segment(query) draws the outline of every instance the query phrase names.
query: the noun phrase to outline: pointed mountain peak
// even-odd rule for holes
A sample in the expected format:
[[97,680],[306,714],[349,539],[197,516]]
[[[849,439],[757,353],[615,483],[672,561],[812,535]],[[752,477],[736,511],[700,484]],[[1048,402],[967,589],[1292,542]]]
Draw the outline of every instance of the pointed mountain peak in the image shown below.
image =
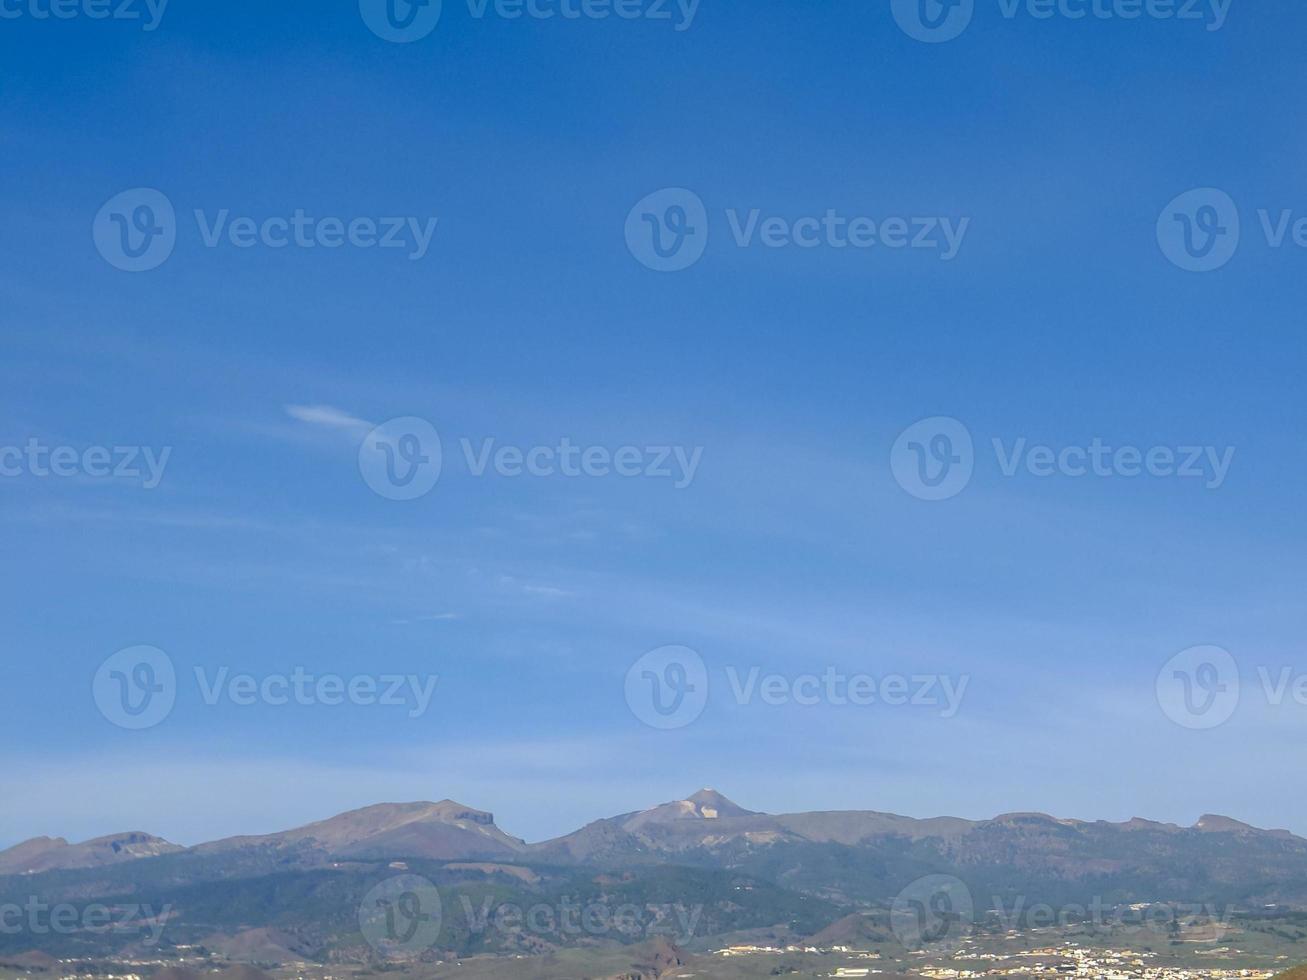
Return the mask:
[[754,815],[754,811],[747,810],[739,806],[714,789],[704,788],[688,797],[684,802],[693,804],[697,815],[706,819],[715,819],[725,817],[748,816]]
[[686,798],[665,803],[620,819],[625,830],[632,831],[648,826],[676,824],[685,821],[715,820],[724,818],[758,816],[754,812],[744,809],[713,789],[703,789]]
[[1194,829],[1207,832],[1254,832],[1258,829],[1248,824],[1223,815],[1205,814],[1194,824]]

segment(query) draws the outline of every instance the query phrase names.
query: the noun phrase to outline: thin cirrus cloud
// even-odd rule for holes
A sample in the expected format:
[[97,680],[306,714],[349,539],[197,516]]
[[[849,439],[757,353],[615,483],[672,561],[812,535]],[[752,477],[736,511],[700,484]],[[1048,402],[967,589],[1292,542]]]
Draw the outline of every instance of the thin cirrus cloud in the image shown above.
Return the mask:
[[285,405],[285,413],[295,420],[309,424],[351,433],[363,433],[373,428],[374,424],[335,407],[326,405],[293,405]]
[[423,623],[444,622],[456,621],[462,618],[461,614],[452,612],[428,615],[420,615],[407,618],[399,618],[391,620],[391,625],[410,625]]

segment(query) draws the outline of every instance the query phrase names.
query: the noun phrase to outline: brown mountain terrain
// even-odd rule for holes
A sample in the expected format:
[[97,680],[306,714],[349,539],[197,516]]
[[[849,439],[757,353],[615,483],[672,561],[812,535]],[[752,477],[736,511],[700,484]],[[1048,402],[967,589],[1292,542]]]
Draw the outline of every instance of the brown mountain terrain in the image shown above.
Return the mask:
[[878,928],[869,916],[864,913],[858,912],[840,919],[820,931],[805,939],[805,943],[822,948],[830,948],[836,946],[847,946],[853,948],[865,948],[888,941],[888,937],[884,929]]
[[[1039,813],[1008,813],[982,822],[952,817],[919,819],[875,811],[821,811],[774,815],[745,809],[715,790],[705,789],[679,800],[596,821],[569,835],[532,845],[501,831],[491,814],[451,801],[372,805],[284,832],[214,841],[184,851],[199,877],[214,861],[250,868],[322,866],[343,861],[405,860],[598,867],[679,864],[740,870],[771,879],[784,873],[785,885],[837,900],[874,898],[925,873],[943,872],[962,875],[982,890],[1020,884],[1041,890],[1087,882],[1124,898],[1126,893],[1200,899],[1230,894],[1242,901],[1307,901],[1307,841],[1282,830],[1261,830],[1228,817],[1206,814],[1191,828],[1136,818],[1122,823],[1062,819]],[[147,834],[133,832],[72,845],[61,839],[37,838],[0,853],[0,875],[99,867],[176,854],[184,849]]]
[[166,967],[153,974],[152,980],[272,980],[271,975],[245,965],[236,965],[218,972],[202,972],[190,969],[177,967]]
[[59,970],[61,965],[58,959],[45,953],[37,951],[31,951],[14,955],[0,955],[0,968],[9,969],[29,973],[42,974]]
[[293,934],[272,928],[253,928],[239,931],[232,935],[216,932],[200,939],[200,945],[217,954],[230,960],[239,962],[282,963],[303,959],[311,959],[318,951],[314,945]]
[[659,937],[648,944],[638,962],[633,964],[631,970],[616,975],[604,980],[656,980],[668,976],[686,966],[689,960],[685,953],[665,938]]
[[44,837],[32,839],[0,852],[0,874],[31,874],[45,871],[96,867],[181,851],[183,848],[153,835],[137,832],[130,832],[97,838],[78,844],[70,844],[66,839]]
[[[704,848],[709,850],[789,844],[837,844],[854,847],[889,838],[936,842],[945,850],[963,850],[984,845],[984,839],[1002,836],[1061,838],[1065,844],[1075,837],[1102,838],[1128,834],[1185,835],[1197,832],[1273,839],[1307,845],[1305,841],[1284,830],[1261,830],[1228,817],[1204,815],[1191,829],[1137,818],[1121,823],[1062,819],[1039,813],[1008,813],[983,822],[951,817],[921,819],[874,811],[822,811],[774,815],[743,809],[713,790],[703,790],[685,799],[663,804],[647,810],[596,821],[571,834],[530,847],[534,855],[583,862],[614,860],[624,857],[666,855]],[[1053,849],[1075,851],[1070,846]]]
[[493,815],[447,800],[437,803],[380,804],[345,813],[325,820],[276,834],[231,838],[200,845],[193,850],[199,854],[213,854],[248,848],[307,849],[335,858],[367,858],[399,856],[447,860],[477,857],[507,857],[525,852],[526,843],[504,833],[495,824]]
[[[1032,904],[1085,905],[1091,898],[1109,908],[1152,902],[1199,903],[1266,916],[1266,909],[1307,910],[1307,839],[1210,814],[1188,827],[1136,818],[1122,823],[1062,819],[1039,813],[1011,813],[981,821],[949,817],[919,819],[875,811],[824,811],[771,815],[740,806],[713,789],[599,821],[554,840],[530,845],[498,828],[492,814],[451,801],[375,805],[278,833],[229,838],[185,849],[143,833],[118,835],[74,845],[55,838],[36,838],[0,854],[0,906],[38,895],[47,903],[101,900],[117,908],[124,896],[138,895],[152,909],[167,908],[167,942],[190,948],[206,948],[226,962],[364,961],[371,954],[359,931],[359,904],[378,882],[400,871],[425,876],[444,894],[444,952],[463,957],[562,952],[596,942],[591,933],[488,925],[497,906],[637,908],[678,937],[774,935],[821,945],[872,946],[891,940],[886,910],[907,885],[944,875],[969,892],[977,912]],[[140,928],[135,933],[0,935],[0,956],[138,955]],[[656,943],[604,967],[641,980],[695,969]],[[618,934],[607,918],[600,937],[638,943],[647,933]],[[693,904],[693,921],[678,914]]]

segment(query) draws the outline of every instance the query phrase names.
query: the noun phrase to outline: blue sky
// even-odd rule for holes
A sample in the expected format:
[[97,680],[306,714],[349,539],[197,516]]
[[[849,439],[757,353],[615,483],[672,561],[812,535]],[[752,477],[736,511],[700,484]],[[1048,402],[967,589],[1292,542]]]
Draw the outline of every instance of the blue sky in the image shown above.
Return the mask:
[[[8,617],[0,639],[0,846],[32,836],[144,829],[184,842],[284,827],[381,800],[452,798],[495,811],[505,830],[535,840],[711,785],[757,810],[858,808],[982,817],[1013,809],[1117,820],[1139,815],[1188,824],[1207,811],[1307,833],[1302,783],[1307,707],[1263,697],[1256,671],[1307,670],[1303,648],[1303,248],[1266,242],[1256,212],[1307,214],[1299,48],[1307,11],[1289,2],[1233,3],[1220,29],[1172,19],[1042,19],[981,0],[961,37],[929,45],[901,31],[887,3],[703,0],[687,30],[660,19],[509,19],[447,0],[435,31],[407,45],[376,37],[354,3],[171,3],[154,31],[128,20],[39,19],[25,0],[0,26],[3,246],[0,445],[172,447],[158,487],[93,475],[0,477]],[[419,719],[388,705],[205,705],[193,671],[275,674],[302,666],[318,673],[440,675],[432,705]],[[727,212],[763,216],[967,217],[966,240],[949,262],[927,250],[737,247]],[[725,668],[794,676],[825,671],[970,678],[954,717],[913,706],[735,704]],[[992,439],[1053,446],[1232,447],[1236,454],[1219,488],[1181,478],[1003,475]],[[194,216],[287,216],[438,218],[428,251],[207,246]],[[555,447],[563,437],[580,446],[702,448],[695,479],[472,476],[459,443]],[[665,732],[643,725],[622,694],[627,669],[646,652],[672,643],[698,650],[712,678],[707,707],[691,725]],[[165,650],[181,678],[173,712],[148,731],[122,730],[97,710],[91,682],[107,657],[139,643]],[[358,448],[373,425],[414,415],[439,430],[445,463],[435,489],[414,501],[386,500],[359,475]],[[1240,249],[1223,269],[1195,274],[1167,262],[1154,227],[1177,194],[1209,186],[1228,193],[1243,219]],[[975,477],[951,500],[918,500],[895,482],[890,449],[908,425],[937,415],[959,419],[976,441]],[[1168,658],[1201,643],[1230,650],[1245,687],[1234,717],[1209,731],[1173,724],[1154,691]],[[635,202],[662,188],[688,188],[707,208],[707,251],[684,272],[651,272],[629,250],[622,229]],[[175,252],[150,272],[124,273],[98,253],[91,224],[114,195],[142,186],[162,192],[177,211]]]

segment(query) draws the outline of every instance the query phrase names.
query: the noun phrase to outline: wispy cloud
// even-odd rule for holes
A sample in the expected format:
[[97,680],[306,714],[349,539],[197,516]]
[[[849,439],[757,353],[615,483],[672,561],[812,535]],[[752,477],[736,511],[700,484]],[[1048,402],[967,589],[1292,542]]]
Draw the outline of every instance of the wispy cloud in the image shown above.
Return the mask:
[[436,614],[422,615],[406,618],[398,618],[391,621],[393,625],[409,625],[417,623],[440,622],[456,621],[462,618],[461,613],[449,612]]
[[522,587],[524,592],[530,594],[556,598],[572,597],[578,593],[552,586],[527,584]]
[[552,585],[522,582],[515,575],[503,574],[499,578],[500,584],[511,589],[519,590],[524,594],[556,598],[565,598],[577,596],[577,592]]
[[327,405],[286,405],[285,412],[292,418],[305,423],[355,433],[363,433],[373,428],[374,424],[359,418],[343,410]]

